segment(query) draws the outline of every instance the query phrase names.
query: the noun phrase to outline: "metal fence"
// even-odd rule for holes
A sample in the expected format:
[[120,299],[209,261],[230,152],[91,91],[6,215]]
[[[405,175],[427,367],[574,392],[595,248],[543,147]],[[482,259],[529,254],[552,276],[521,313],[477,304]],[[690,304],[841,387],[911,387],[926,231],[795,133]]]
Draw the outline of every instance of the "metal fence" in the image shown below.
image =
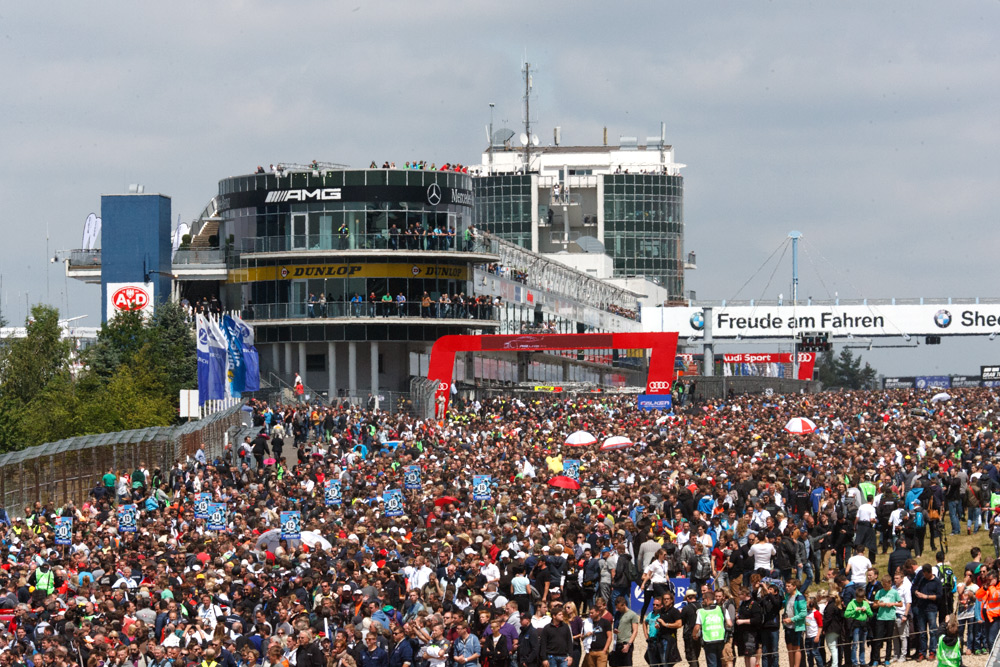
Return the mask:
[[109,470],[130,472],[142,463],[149,469],[168,470],[178,458],[194,455],[200,444],[204,443],[206,455],[210,458],[220,455],[230,429],[239,428],[242,422],[242,405],[237,405],[198,421],[171,427],[156,427],[74,437],[0,455],[0,502],[11,516],[23,516],[24,507],[35,502],[54,502],[61,505],[69,501],[83,503],[101,476]]
[[438,383],[422,377],[415,377],[411,379],[410,388],[410,399],[412,403],[412,410],[414,415],[423,419],[433,419],[435,415],[435,395],[438,387]]

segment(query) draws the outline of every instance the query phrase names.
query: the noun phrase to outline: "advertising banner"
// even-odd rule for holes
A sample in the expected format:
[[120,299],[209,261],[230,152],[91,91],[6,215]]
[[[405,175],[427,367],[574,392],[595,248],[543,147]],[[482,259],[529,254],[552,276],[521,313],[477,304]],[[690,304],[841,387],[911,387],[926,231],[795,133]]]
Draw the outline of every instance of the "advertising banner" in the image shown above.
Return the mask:
[[404,516],[404,500],[402,490],[397,489],[387,490],[383,492],[383,497],[385,508],[385,516],[390,517]]
[[56,545],[67,546],[72,544],[73,521],[73,517],[57,517],[55,521],[55,537],[54,541]]
[[202,492],[197,494],[194,505],[194,518],[206,520],[209,518],[209,505],[212,499],[211,493],[206,492]]
[[301,538],[301,511],[283,511],[280,513],[281,539],[288,540]]
[[421,490],[422,486],[421,479],[421,471],[419,465],[409,465],[404,468],[404,488],[407,490]]
[[491,481],[491,475],[473,475],[473,500],[478,501],[490,501],[492,496]]
[[914,380],[915,388],[920,389],[945,389],[951,387],[951,380],[950,376],[917,376]]
[[138,510],[137,506],[133,504],[119,506],[118,514],[119,532],[136,532],[137,526],[137,514]]
[[884,380],[884,389],[888,390],[893,389],[912,389],[915,385],[915,377],[886,377]]
[[979,377],[973,376],[951,376],[951,388],[972,388],[981,386],[981,381]]
[[649,411],[654,410],[670,411],[672,408],[672,398],[671,394],[640,394],[637,398],[637,404],[640,409]]
[[106,287],[107,291],[106,320],[111,321],[119,312],[138,311],[146,318],[152,315],[154,304],[154,283],[108,283]]
[[1000,380],[1000,365],[993,365],[989,366],[981,366],[981,374],[980,379],[984,381],[995,381]]
[[324,501],[326,506],[336,506],[342,504],[342,495],[341,484],[339,480],[327,479],[324,484]]
[[208,504],[208,509],[209,515],[206,524],[206,529],[214,531],[227,531],[227,526],[228,512],[227,503],[213,503]]
[[[687,578],[671,578],[670,581],[673,585],[675,590],[674,604],[680,607],[684,602],[684,595],[690,587],[690,580]],[[630,608],[637,614],[641,612],[644,601],[644,591],[636,584],[632,582],[629,603]]]
[[[905,305],[825,305],[718,306],[712,309],[712,333],[714,338],[789,338],[799,331],[823,331],[835,336],[857,336],[988,335],[1000,329],[1000,304],[953,305],[949,304]],[[701,307],[643,307],[642,325],[645,331],[679,332],[680,336],[700,338],[705,330],[704,311]]]

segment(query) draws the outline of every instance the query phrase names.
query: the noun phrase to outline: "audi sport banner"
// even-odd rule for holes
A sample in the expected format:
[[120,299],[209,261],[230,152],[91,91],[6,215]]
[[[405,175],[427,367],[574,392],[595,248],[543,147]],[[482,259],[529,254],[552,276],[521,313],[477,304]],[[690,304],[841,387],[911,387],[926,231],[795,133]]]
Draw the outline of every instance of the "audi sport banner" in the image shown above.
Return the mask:
[[[820,305],[717,306],[712,308],[712,334],[714,338],[788,338],[800,331],[824,331],[836,336],[895,337],[931,335],[988,335],[1000,329],[1000,304],[927,304],[921,305],[861,304],[843,305],[824,304]],[[642,325],[646,332],[678,332],[681,337],[702,337],[706,326],[704,308],[695,307],[657,307],[643,308]]]

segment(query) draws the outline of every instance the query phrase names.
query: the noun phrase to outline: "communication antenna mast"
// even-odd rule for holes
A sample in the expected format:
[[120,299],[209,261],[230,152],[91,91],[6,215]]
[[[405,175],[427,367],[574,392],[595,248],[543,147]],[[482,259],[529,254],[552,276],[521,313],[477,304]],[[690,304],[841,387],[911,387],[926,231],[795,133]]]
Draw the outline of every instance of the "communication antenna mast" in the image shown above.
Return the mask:
[[524,143],[524,171],[526,174],[530,172],[531,150],[531,143],[530,138],[532,137],[530,115],[530,95],[532,84],[530,69],[530,63],[525,62],[522,70],[524,75],[525,89],[524,101],[525,107],[525,113],[524,120],[525,126],[524,135],[528,137],[528,141]]

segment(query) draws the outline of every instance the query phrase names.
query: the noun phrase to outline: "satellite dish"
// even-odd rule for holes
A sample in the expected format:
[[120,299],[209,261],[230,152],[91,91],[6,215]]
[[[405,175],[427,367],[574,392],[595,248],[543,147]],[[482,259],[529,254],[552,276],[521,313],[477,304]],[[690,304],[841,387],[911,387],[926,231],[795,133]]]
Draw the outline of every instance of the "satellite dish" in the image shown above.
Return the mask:
[[528,143],[528,137],[525,133],[521,133],[519,138],[520,144],[525,147]]
[[538,135],[532,134],[531,139],[531,145],[537,147],[539,144],[539,140],[537,136]]

